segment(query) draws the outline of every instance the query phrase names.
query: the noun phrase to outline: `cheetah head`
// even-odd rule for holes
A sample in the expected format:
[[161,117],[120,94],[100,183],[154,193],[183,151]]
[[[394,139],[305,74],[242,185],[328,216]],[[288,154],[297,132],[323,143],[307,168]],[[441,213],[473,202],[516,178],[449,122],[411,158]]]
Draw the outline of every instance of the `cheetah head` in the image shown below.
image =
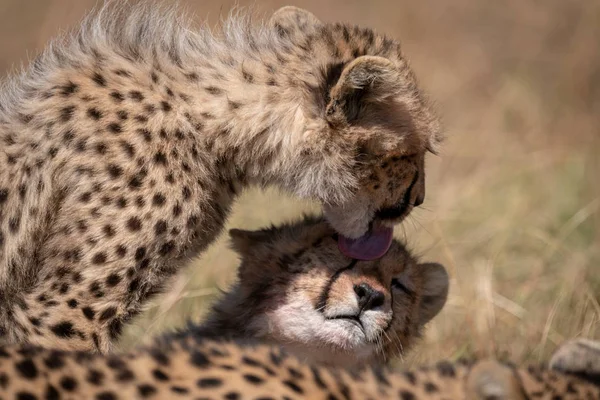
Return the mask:
[[[436,152],[442,137],[439,120],[418,84],[415,76],[396,41],[367,29],[341,24],[321,23],[312,13],[293,7],[283,7],[272,16],[271,23],[297,44],[312,48],[316,59],[326,60],[319,68],[315,84],[307,83],[307,106],[304,113],[309,121],[304,136],[310,140],[305,153],[329,162],[322,169],[306,170],[306,188],[325,183],[317,189],[316,197],[321,199],[325,217],[340,235],[339,249],[349,257],[365,260],[379,258],[390,246],[394,225],[400,222],[416,207],[422,204],[425,198],[425,157],[427,152]],[[343,195],[338,194],[340,188],[347,190]]]
[[384,257],[371,261],[361,261],[344,256],[338,251],[336,233],[324,219],[307,217],[304,221],[291,225],[251,232],[238,230],[231,230],[233,245],[243,258],[239,273],[239,285],[236,290],[237,305],[243,308],[244,319],[252,316],[246,326],[263,340],[276,342],[295,354],[310,361],[338,365],[350,365],[384,360],[405,351],[420,334],[422,327],[440,311],[445,303],[448,291],[448,276],[443,266],[431,263],[419,264],[399,241],[394,241]]

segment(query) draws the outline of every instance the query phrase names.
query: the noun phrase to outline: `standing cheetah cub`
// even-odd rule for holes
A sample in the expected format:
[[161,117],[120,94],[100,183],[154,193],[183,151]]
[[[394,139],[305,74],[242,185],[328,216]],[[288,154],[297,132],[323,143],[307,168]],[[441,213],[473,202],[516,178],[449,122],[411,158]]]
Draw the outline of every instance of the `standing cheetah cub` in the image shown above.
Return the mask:
[[86,19],[76,31],[52,43],[22,74],[8,79],[2,86],[0,97],[0,335],[6,343],[24,342],[67,349],[106,351],[120,334],[123,323],[137,313],[150,296],[163,290],[164,281],[213,241],[222,228],[234,199],[246,185],[273,185],[301,197],[321,200],[326,217],[339,233],[339,249],[355,259],[374,259],[385,253],[391,243],[392,227],[424,200],[424,154],[437,148],[440,137],[438,124],[397,42],[367,29],[341,24],[326,24],[301,9],[285,8],[275,13],[267,24],[254,25],[245,17],[230,17],[219,32],[191,29],[180,14],[148,1],[139,2],[113,1]]

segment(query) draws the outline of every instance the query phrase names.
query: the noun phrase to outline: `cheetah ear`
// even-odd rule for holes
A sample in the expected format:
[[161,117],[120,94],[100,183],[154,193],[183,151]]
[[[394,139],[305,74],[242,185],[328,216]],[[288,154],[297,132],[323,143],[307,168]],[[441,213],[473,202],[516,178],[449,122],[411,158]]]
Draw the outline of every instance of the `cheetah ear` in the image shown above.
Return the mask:
[[289,36],[295,33],[309,34],[313,32],[315,28],[322,25],[321,21],[313,14],[305,10],[292,6],[285,6],[275,11],[271,17],[269,22],[277,31],[282,36]]
[[393,62],[383,57],[375,56],[360,56],[344,67],[337,82],[330,91],[330,101],[326,109],[326,117],[330,123],[341,122],[350,122],[356,118],[363,107],[369,103],[382,102],[401,91],[402,86],[400,74]]
[[263,230],[253,231],[238,229],[230,229],[229,234],[230,238],[232,247],[234,251],[241,255],[246,255],[254,248],[260,244],[264,244],[265,242],[269,241],[270,235]]
[[424,285],[422,298],[420,306],[420,324],[424,325],[439,313],[445,304],[448,296],[449,282],[449,278],[446,270],[441,264],[434,263],[419,264],[417,268],[422,272]]

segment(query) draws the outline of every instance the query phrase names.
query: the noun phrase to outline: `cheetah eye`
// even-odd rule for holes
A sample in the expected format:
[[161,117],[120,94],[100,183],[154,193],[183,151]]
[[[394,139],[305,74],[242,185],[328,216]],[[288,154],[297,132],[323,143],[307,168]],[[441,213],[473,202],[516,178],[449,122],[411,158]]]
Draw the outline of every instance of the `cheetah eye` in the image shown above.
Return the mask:
[[413,295],[414,294],[412,290],[408,289],[399,279],[395,278],[393,278],[391,282],[391,284],[392,288],[400,290],[404,292],[409,295]]

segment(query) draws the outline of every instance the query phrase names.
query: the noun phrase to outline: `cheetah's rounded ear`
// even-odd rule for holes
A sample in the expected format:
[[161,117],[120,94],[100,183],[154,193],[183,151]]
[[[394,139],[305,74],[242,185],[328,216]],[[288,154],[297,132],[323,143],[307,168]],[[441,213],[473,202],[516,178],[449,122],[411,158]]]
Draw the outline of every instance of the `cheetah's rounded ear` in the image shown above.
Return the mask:
[[291,35],[295,33],[309,34],[314,29],[322,24],[320,20],[313,14],[308,11],[292,6],[285,6],[275,11],[271,17],[269,22],[271,26],[275,27],[280,35]]
[[394,63],[387,58],[376,56],[359,56],[343,68],[337,82],[330,91],[330,101],[326,109],[326,117],[331,122],[350,122],[357,117],[361,108],[369,102],[382,102],[402,91],[402,79]]
[[251,249],[259,244],[264,243],[269,240],[269,234],[263,230],[253,231],[238,229],[230,229],[229,232],[231,243],[233,250],[242,255],[248,254]]
[[441,264],[435,263],[419,264],[417,268],[422,272],[424,285],[423,292],[420,308],[420,324],[423,325],[427,323],[441,311],[447,300],[449,288],[449,277],[447,271]]

